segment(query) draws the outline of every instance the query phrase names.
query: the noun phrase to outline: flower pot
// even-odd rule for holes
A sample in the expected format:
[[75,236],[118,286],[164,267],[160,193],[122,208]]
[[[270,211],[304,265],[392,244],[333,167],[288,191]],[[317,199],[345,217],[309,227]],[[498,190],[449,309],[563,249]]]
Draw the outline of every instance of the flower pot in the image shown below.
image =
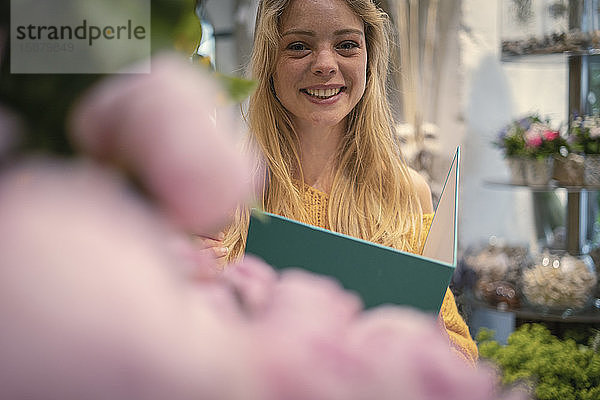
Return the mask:
[[600,154],[586,154],[584,158],[584,183],[587,185],[600,185]]
[[533,186],[544,186],[548,185],[553,175],[553,165],[554,159],[551,157],[547,157],[543,159],[528,159],[526,162],[526,166],[525,170],[526,180],[527,184]]
[[584,160],[583,156],[571,153],[566,157],[555,155],[554,160],[553,178],[560,184],[566,186],[580,186],[584,184]]
[[521,157],[510,157],[506,159],[509,168],[510,176],[510,183],[518,185],[526,185],[526,172],[525,174],[526,159]]

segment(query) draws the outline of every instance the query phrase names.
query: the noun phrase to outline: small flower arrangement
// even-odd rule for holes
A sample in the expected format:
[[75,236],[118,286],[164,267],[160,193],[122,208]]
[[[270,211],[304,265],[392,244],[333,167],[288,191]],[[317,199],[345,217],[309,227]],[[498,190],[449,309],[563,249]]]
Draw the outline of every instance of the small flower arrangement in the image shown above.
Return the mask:
[[600,115],[586,115],[582,116],[576,116],[572,119],[569,134],[569,138],[572,150],[579,153],[588,154],[600,154]]
[[560,133],[560,131],[552,128],[549,119],[543,120],[536,114],[532,114],[513,121],[507,125],[500,131],[498,139],[493,143],[498,147],[504,151],[505,157],[521,157],[542,159],[556,154],[560,154],[562,148],[567,148],[567,141]]

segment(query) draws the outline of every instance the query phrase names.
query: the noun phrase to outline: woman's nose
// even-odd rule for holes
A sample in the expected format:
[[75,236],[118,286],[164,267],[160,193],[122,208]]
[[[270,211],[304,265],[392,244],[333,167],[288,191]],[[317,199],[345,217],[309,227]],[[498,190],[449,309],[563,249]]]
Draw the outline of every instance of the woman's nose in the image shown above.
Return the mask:
[[312,72],[317,75],[326,75],[324,76],[334,75],[338,70],[338,66],[335,57],[334,51],[328,49],[324,49],[318,51],[315,56],[315,59],[311,67]]

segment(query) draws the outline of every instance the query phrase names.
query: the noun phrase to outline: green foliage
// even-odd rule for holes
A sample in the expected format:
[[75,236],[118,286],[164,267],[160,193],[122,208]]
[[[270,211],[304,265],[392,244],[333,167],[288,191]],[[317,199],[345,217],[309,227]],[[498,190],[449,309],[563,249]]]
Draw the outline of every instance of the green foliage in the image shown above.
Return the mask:
[[523,134],[521,132],[517,132],[506,135],[502,140],[502,141],[497,143],[498,147],[503,149],[507,157],[511,157],[516,156],[523,157],[528,155],[526,149],[525,139]]
[[477,337],[480,356],[497,364],[502,370],[504,384],[512,384],[524,381],[533,383],[536,387],[535,393],[538,400],[583,400],[600,399],[600,355],[588,346],[579,344],[572,338],[560,339],[552,334],[546,327],[540,324],[524,324],[508,337],[507,345],[503,346],[493,340],[493,332],[483,329]]
[[151,45],[153,54],[166,49],[175,49],[182,52],[186,55],[190,55],[194,46],[200,39],[200,23],[195,14],[195,10],[196,4],[195,0],[151,0]]
[[220,74],[216,74],[216,77],[222,85],[228,94],[231,100],[235,102],[241,102],[251,94],[254,90],[256,86],[257,82],[253,80],[249,80],[237,77],[226,75]]
[[182,14],[173,28],[172,34],[173,42],[173,46],[176,50],[184,53],[190,55],[196,50],[200,42],[201,36],[201,25],[200,21],[194,12],[192,12],[193,8],[191,4]]

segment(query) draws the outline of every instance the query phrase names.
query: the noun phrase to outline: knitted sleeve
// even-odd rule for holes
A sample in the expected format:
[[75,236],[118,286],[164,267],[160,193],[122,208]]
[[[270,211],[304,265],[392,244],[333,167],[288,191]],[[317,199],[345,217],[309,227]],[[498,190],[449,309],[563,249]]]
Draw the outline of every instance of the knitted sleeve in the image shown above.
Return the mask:
[[447,289],[441,308],[440,314],[449,337],[453,350],[468,361],[473,364],[478,360],[478,350],[476,344],[471,337],[468,327],[462,318],[458,311],[453,294],[450,289]]
[[[475,363],[478,358],[478,349],[470,334],[468,327],[459,313],[456,305],[454,296],[450,289],[447,289],[441,308],[440,314],[449,337],[452,347],[457,353],[471,363]],[[423,218],[422,241],[421,250],[430,227],[433,220],[433,214],[425,214]]]

